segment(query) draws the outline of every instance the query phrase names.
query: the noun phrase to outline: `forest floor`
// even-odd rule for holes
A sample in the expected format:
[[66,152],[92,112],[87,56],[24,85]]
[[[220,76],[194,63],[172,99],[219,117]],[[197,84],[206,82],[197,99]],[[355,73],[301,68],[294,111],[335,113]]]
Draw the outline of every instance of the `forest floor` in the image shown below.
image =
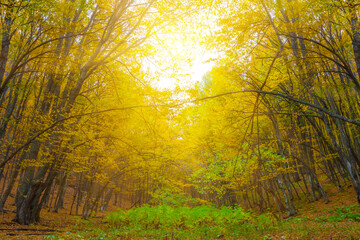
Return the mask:
[[[279,216],[282,220],[277,222],[270,228],[266,228],[256,231],[258,226],[252,226],[255,228],[245,235],[239,234],[239,239],[360,239],[360,228],[359,209],[352,187],[348,186],[344,191],[340,192],[333,188],[327,187],[328,196],[330,201],[327,205],[322,199],[316,202],[300,201],[296,202],[298,213],[296,217],[287,218],[285,214]],[[107,239],[142,239],[135,236],[124,236],[109,223],[106,218],[107,212],[101,212],[89,220],[83,220],[78,216],[69,216],[69,210],[60,209],[58,213],[48,212],[46,209],[41,212],[41,223],[28,226],[20,225],[11,220],[15,219],[15,208],[9,205],[7,211],[0,214],[0,239]],[[218,239],[233,239],[226,236],[222,235]],[[115,211],[115,208],[110,208],[108,212]],[[161,239],[172,239],[170,237]]]

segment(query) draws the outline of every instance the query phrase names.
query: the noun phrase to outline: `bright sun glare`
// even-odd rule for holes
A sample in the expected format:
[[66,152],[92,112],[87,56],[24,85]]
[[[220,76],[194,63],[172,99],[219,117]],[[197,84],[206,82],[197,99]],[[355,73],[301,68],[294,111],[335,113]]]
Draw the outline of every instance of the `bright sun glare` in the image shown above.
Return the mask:
[[207,33],[207,28],[194,21],[190,23],[179,22],[170,28],[167,28],[166,32],[161,32],[156,35],[157,46],[155,59],[148,59],[147,65],[150,71],[156,75],[157,79],[153,81],[153,85],[161,90],[166,89],[173,90],[178,87],[182,88],[182,89],[191,87],[203,80],[203,76],[213,67],[213,63],[208,60],[214,57],[214,54],[206,50],[204,45],[201,43],[205,40]]

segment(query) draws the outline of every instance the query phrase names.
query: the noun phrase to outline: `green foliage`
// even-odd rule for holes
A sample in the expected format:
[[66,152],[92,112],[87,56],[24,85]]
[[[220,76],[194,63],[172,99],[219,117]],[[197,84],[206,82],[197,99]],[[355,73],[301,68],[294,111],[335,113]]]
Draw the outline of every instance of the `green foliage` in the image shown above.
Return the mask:
[[179,239],[202,239],[200,238],[213,239],[223,236],[234,238],[241,236],[250,237],[257,233],[265,231],[269,231],[275,228],[275,219],[268,215],[263,215],[257,216],[250,212],[245,211],[240,207],[233,208],[229,207],[216,208],[213,206],[204,205],[191,208],[183,206],[175,206],[165,205],[153,206],[145,205],[141,207],[132,209],[127,211],[119,210],[108,215],[108,221],[113,225],[126,237],[147,237],[156,238],[173,237]]
[[[331,216],[327,219],[331,222],[337,222],[345,220],[358,221],[360,221],[359,205],[353,205],[346,207],[347,206],[338,207],[332,212],[335,213]],[[358,212],[355,212],[356,211]]]
[[[346,221],[360,221],[359,205],[350,205],[352,206],[347,206],[337,207],[336,209],[327,211],[332,214],[329,216],[321,216],[314,219],[314,221],[321,223],[331,222],[332,223],[336,224],[337,222]],[[320,210],[314,211],[313,209],[313,212],[317,212]]]
[[[306,215],[301,215],[284,219],[281,221],[276,221],[271,213],[258,215],[252,212],[245,211],[240,208],[223,207],[219,209],[212,206],[206,205],[195,207],[161,205],[154,207],[146,205],[127,211],[119,210],[108,215],[107,221],[97,222],[96,223],[75,217],[76,223],[70,231],[60,232],[53,235],[47,236],[44,239],[142,239],[246,239],[311,239],[315,236],[322,236],[322,239],[328,239],[330,235],[337,239],[358,239],[358,224],[354,221],[353,217],[359,209],[357,205],[338,207],[333,210],[328,210],[320,208],[316,214],[309,213]],[[338,224],[330,219],[337,221],[341,221],[347,224]]]

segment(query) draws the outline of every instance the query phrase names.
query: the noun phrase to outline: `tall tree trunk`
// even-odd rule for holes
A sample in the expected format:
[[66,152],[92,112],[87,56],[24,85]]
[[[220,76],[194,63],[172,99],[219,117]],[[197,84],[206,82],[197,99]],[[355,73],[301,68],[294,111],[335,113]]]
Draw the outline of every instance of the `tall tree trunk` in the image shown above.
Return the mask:
[[[4,25],[2,31],[2,38],[0,56],[0,85],[1,87],[3,83],[3,79],[5,75],[7,62],[8,62],[8,58],[10,46],[10,36],[12,20],[13,7],[14,1],[9,1],[8,8],[10,8],[11,9],[7,9],[4,20]],[[2,93],[1,92],[0,97],[1,99],[2,95]]]

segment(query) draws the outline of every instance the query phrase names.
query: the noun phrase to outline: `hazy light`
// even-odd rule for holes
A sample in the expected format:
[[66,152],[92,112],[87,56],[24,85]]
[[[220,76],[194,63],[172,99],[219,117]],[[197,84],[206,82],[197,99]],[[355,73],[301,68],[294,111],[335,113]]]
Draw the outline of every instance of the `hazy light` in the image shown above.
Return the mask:
[[151,85],[161,90],[169,89],[170,90],[191,88],[198,82],[202,81],[204,75],[213,68],[213,63],[208,61],[216,55],[205,49],[204,42],[209,32],[208,27],[203,25],[200,18],[196,18],[193,21],[185,22],[180,21],[158,33],[153,40],[157,43],[156,45],[155,54],[147,60],[145,64],[154,77]]

